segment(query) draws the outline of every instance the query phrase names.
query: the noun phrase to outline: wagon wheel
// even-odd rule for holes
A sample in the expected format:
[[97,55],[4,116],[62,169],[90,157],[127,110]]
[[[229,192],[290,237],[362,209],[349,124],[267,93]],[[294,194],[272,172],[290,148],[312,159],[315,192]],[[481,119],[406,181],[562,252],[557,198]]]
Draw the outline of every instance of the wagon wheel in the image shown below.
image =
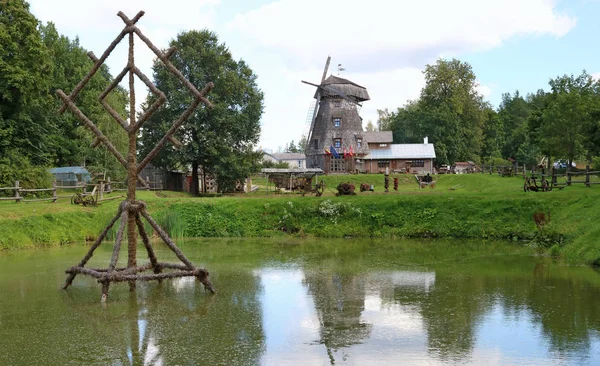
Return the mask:
[[547,192],[551,189],[550,188],[547,180],[545,179],[543,179],[541,183],[542,187],[542,191]]
[[75,193],[71,198],[71,204],[82,204],[83,202],[82,195],[79,193]]
[[94,206],[96,203],[93,196],[91,195],[86,195],[88,196],[83,196],[82,202],[84,206]]

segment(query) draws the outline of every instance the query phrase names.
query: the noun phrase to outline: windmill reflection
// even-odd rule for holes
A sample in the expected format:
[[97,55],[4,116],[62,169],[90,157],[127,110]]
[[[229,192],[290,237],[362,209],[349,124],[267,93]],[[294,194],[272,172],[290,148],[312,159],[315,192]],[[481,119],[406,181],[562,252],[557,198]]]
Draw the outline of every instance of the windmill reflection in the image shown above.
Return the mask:
[[363,276],[344,273],[329,273],[317,271],[306,271],[304,282],[313,298],[316,311],[320,326],[319,334],[320,338],[319,343],[325,345],[331,364],[335,364],[335,353],[339,350],[357,344],[363,343],[370,336],[372,325],[361,321],[361,315],[365,308],[365,280]]

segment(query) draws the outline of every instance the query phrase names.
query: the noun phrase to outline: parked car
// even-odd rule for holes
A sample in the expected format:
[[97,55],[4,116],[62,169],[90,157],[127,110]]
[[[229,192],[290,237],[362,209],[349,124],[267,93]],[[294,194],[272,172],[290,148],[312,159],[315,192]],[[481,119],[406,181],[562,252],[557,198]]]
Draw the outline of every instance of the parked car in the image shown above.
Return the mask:
[[[554,162],[553,166],[557,169],[563,169],[567,168],[568,164],[568,161],[564,160],[560,160],[555,162]],[[576,167],[576,163],[572,161],[571,165],[572,167]]]

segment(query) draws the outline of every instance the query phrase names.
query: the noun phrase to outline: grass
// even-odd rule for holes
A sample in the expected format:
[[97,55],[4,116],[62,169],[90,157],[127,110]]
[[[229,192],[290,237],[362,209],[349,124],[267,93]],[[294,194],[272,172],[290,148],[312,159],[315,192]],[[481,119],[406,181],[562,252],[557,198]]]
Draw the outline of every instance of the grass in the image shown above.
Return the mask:
[[[419,189],[412,175],[390,175],[390,193],[383,193],[383,174],[366,175],[331,175],[322,177],[328,189],[322,197],[287,193],[276,194],[263,191],[209,198],[195,198],[180,192],[138,192],[138,198],[146,201],[150,212],[164,229],[173,237],[272,237],[276,236],[319,237],[384,237],[487,238],[496,239],[525,240],[540,250],[565,259],[573,263],[600,264],[600,248],[596,238],[600,236],[600,206],[596,204],[600,195],[600,185],[587,188],[581,184],[545,193],[523,192],[523,180],[519,177],[504,178],[487,174],[436,176],[436,188]],[[97,207],[74,206],[66,199],[53,204],[47,202],[18,204],[8,201],[0,202],[0,249],[6,249],[79,243],[96,237],[115,213],[120,200],[108,201]],[[352,182],[357,188],[357,195],[335,197],[335,187],[342,182]],[[532,215],[540,211],[550,220],[542,226],[537,227]],[[373,184],[376,192],[358,192],[360,183]],[[393,177],[399,177],[399,190],[393,191]],[[252,183],[260,185],[267,182],[262,178],[254,178]]]

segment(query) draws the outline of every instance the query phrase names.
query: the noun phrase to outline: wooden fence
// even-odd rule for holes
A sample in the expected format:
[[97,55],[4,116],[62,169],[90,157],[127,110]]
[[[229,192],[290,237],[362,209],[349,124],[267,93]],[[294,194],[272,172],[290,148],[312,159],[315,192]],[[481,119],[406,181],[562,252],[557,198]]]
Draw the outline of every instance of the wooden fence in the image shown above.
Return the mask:
[[[57,187],[56,182],[53,182],[52,188],[45,188],[29,189],[21,188],[19,181],[16,181],[14,187],[0,187],[0,191],[9,190],[14,190],[14,197],[0,197],[0,200],[14,200],[18,203],[22,201],[24,202],[45,201],[52,200],[50,201],[54,202],[59,198],[57,195]],[[52,191],[52,197],[48,198],[25,199],[22,195],[22,193],[35,192],[43,192]]]
[[[529,174],[529,177],[544,179],[551,179],[551,185],[555,187],[561,187],[570,186],[573,184],[584,184],[588,187],[592,186],[590,185],[600,184],[600,181],[592,181],[591,177],[600,176],[600,171],[590,171],[588,167],[585,171],[567,172],[558,174],[553,168],[551,173],[546,175],[544,171],[537,173],[539,172],[533,172]],[[527,178],[527,174],[523,172],[523,179]],[[563,178],[566,180],[559,182],[559,178]]]
[[[93,195],[97,194],[98,200],[106,200],[104,194],[116,191],[127,191],[126,182],[111,182],[110,178],[105,181],[103,180],[96,184],[79,184],[72,186],[67,186],[57,185],[55,180],[50,188],[44,188],[26,189],[21,187],[19,181],[15,181],[14,187],[0,187],[0,191],[14,191],[13,197],[0,197],[0,201],[14,200],[16,203],[25,202],[50,201],[55,202],[61,198],[72,198],[74,194],[64,195],[59,195],[57,191],[70,190],[80,191],[82,196]],[[24,196],[29,193],[34,193],[37,192],[52,192],[52,196],[44,198],[33,198],[29,199]],[[146,181],[146,190],[162,190],[162,183],[150,182],[148,178]],[[89,187],[93,187],[91,192],[86,191]]]

